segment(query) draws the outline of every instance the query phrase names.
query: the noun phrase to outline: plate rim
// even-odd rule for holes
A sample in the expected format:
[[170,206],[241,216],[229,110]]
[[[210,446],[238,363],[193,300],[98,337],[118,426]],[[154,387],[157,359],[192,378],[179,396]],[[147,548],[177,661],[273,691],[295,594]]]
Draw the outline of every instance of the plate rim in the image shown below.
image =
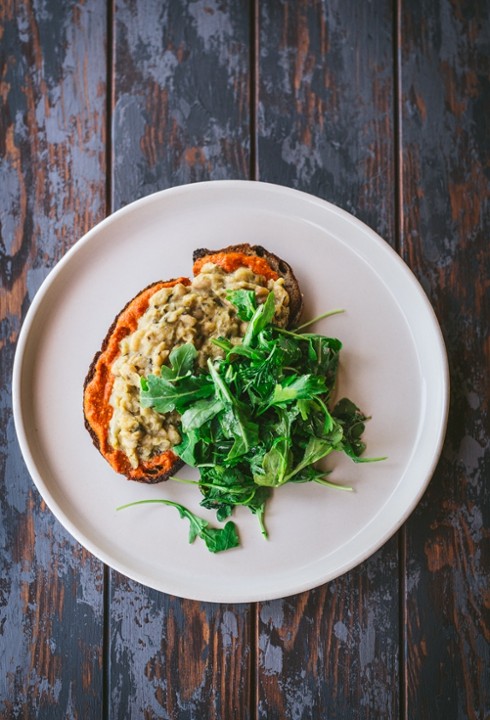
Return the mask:
[[[410,516],[422,498],[433,475],[440,458],[446,433],[449,409],[450,385],[449,363],[443,334],[434,309],[418,278],[399,254],[376,231],[347,211],[328,201],[304,191],[273,183],[251,180],[208,180],[175,186],[149,194],[130,203],[110,214],[80,237],[47,274],[33,298],[20,328],[14,357],[12,377],[12,402],[14,425],[22,455],[31,478],[49,509],[76,541],[84,547],[103,563],[133,580],[158,591],[197,601],[219,603],[246,603],[272,600],[289,596],[312,589],[341,576],[370,557],[393,537]],[[298,195],[304,200],[338,215],[359,228],[389,256],[390,260],[396,262],[404,273],[423,304],[438,351],[438,360],[442,368],[441,387],[441,405],[437,438],[430,463],[426,467],[424,480],[397,519],[377,540],[375,544],[361,550],[333,572],[325,572],[323,577],[300,583],[292,581],[290,588],[260,593],[252,591],[247,595],[242,592],[236,597],[232,593],[224,599],[217,597],[211,592],[182,593],[148,577],[145,573],[140,573],[111,557],[77,527],[58,504],[41,474],[31,453],[21,400],[25,352],[30,332],[37,314],[50,287],[66,265],[93,237],[125,215],[147,204],[158,202],[161,197],[198,192],[202,189],[213,192],[212,188],[246,189],[252,186],[283,195]],[[382,511],[380,506],[370,522]]]

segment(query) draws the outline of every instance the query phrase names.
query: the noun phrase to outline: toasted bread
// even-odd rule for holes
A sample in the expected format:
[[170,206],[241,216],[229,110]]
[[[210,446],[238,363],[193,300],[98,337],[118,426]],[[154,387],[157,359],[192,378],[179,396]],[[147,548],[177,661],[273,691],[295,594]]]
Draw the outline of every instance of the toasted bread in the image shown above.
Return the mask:
[[[129,452],[110,435],[118,419],[113,397],[117,372],[117,363],[123,361],[121,348],[123,343],[138,344],[137,333],[141,333],[140,322],[154,307],[167,309],[164,289],[171,289],[170,296],[188,294],[191,301],[191,280],[183,277],[168,281],[158,281],[148,286],[129,301],[113,322],[98,352],[91,363],[84,385],[83,409],[86,427],[96,447],[114,469],[129,479],[147,483],[156,483],[167,479],[184,464],[171,449],[172,444],[161,452],[158,448],[158,434],[155,430],[152,439],[157,445],[139,457],[135,448]],[[302,307],[302,296],[291,266],[262,247],[241,244],[214,251],[201,249],[194,252],[194,283],[198,285],[197,277],[203,273],[201,283],[208,280],[209,267],[213,267],[227,278],[241,268],[247,268],[256,276],[261,277],[265,288],[272,283],[284,294],[287,314],[283,323],[291,326],[297,323]],[[137,428],[145,424],[141,418],[134,418],[134,410],[126,412],[126,418],[133,420]],[[185,312],[188,324],[197,323],[190,310]],[[194,311],[195,315],[203,314],[199,302]],[[160,312],[162,327],[167,328],[165,316]],[[169,420],[168,433],[172,439],[172,425]],[[138,429],[134,432],[144,435],[145,430]],[[175,344],[187,342],[185,336]],[[136,392],[133,381],[132,394]],[[233,321],[240,324],[236,316]]]

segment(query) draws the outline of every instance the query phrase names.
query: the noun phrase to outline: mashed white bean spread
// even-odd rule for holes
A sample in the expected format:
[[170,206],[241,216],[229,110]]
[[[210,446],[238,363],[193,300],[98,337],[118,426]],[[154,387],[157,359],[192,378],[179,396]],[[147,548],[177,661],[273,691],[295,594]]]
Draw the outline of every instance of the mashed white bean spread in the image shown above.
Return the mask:
[[222,351],[211,342],[212,338],[225,337],[233,343],[243,337],[247,325],[238,318],[235,307],[226,299],[228,291],[237,289],[254,290],[259,303],[264,302],[269,292],[273,290],[275,298],[275,324],[286,327],[289,315],[289,298],[282,279],[268,280],[244,266],[229,274],[214,263],[206,263],[189,286],[181,284],[159,290],[151,297],[148,309],[139,319],[137,329],[120,342],[120,352],[111,369],[115,378],[110,401],[113,411],[109,429],[109,441],[112,447],[125,453],[133,467],[171,448],[180,442],[177,413],[160,415],[151,408],[142,408],[139,403],[140,377],[150,374],[158,375],[173,348],[188,342],[193,343],[199,352],[198,364],[204,367],[208,358],[219,356]]

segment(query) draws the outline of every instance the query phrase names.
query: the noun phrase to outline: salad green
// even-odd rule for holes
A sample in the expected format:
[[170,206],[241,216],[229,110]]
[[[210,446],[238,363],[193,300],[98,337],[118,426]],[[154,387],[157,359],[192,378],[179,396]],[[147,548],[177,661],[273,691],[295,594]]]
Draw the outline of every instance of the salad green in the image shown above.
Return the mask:
[[198,516],[181,504],[165,499],[150,499],[133,502],[116,508],[120,510],[137,505],[148,504],[161,504],[173,507],[177,509],[182,519],[186,518],[190,521],[189,534],[189,543],[193,543],[197,536],[203,539],[209,551],[215,553],[235,547],[239,546],[239,539],[234,522],[228,521],[223,528],[216,528],[210,527],[208,521]]
[[[238,345],[222,337],[213,341],[221,350],[224,357],[208,361],[206,371],[197,369],[197,350],[191,343],[174,348],[160,374],[141,378],[140,403],[160,413],[176,411],[181,415],[181,442],[172,449],[186,464],[199,470],[200,481],[183,480],[198,485],[203,497],[200,506],[216,511],[218,521],[227,521],[236,506],[245,506],[257,517],[262,533],[266,537],[265,513],[267,501],[275,489],[287,483],[315,482],[326,486],[347,490],[352,489],[327,481],[329,472],[316,464],[335,450],[343,452],[355,462],[368,462],[382,458],[362,458],[365,447],[362,437],[367,417],[351,400],[344,398],[332,404],[342,343],[337,339],[303,331],[310,322],[293,331],[274,326],[274,296],[271,292],[263,304],[257,305],[254,292],[245,290],[230,291],[228,299],[236,306],[239,317],[248,323],[246,333]],[[191,542],[199,535],[213,552],[237,546],[238,542],[234,523],[229,520],[223,529],[210,529],[205,522],[180,505],[163,500],[154,501],[178,507],[180,514],[191,521]]]

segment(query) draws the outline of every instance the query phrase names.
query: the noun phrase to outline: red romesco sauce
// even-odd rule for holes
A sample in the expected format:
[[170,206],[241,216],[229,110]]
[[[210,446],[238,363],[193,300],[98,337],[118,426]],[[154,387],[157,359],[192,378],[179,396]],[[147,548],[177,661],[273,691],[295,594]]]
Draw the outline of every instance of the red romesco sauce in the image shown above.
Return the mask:
[[194,275],[198,275],[205,263],[213,263],[223,268],[226,272],[231,273],[241,267],[248,267],[257,275],[261,275],[267,279],[275,280],[279,278],[279,274],[272,269],[264,258],[239,252],[220,252],[211,254],[198,259],[194,264],[193,269]]

